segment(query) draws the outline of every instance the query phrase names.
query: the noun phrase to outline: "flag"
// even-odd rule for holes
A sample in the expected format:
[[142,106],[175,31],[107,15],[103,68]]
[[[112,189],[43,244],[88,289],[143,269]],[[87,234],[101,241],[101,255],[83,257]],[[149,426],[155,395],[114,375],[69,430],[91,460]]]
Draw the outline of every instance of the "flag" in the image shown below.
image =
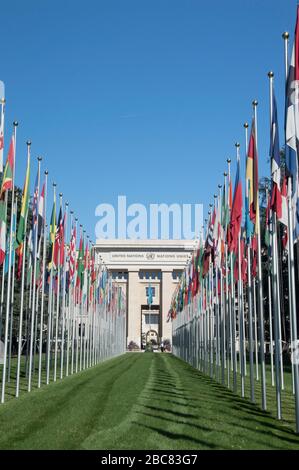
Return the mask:
[[44,209],[44,200],[45,188],[45,184],[44,182],[42,189],[39,199],[38,208],[38,237],[41,237],[42,233],[42,229],[44,225],[45,216]]
[[287,191],[287,179],[288,178],[284,177],[281,190],[282,203],[282,207],[281,216],[279,220],[283,225],[282,245],[285,250],[288,246],[287,241],[288,243],[288,212]]
[[76,253],[76,229],[74,225],[72,228],[72,231],[70,243],[70,247],[69,266],[69,282],[71,283],[73,281],[75,273]]
[[277,110],[276,100],[275,98],[274,91],[273,89],[272,98],[272,114],[271,118],[270,141],[270,148],[271,168],[272,180],[271,203],[271,207],[272,211],[276,212],[278,218],[281,218],[282,204],[281,191],[280,189],[281,185],[280,158],[279,135],[278,129]]
[[30,195],[29,194],[30,170],[30,154],[28,150],[27,167],[24,185],[23,189],[21,209],[20,217],[17,232],[16,238],[15,245],[16,250],[19,257],[18,261],[17,276],[20,277],[21,271],[22,262],[23,254],[23,245],[25,237],[26,229],[27,215],[28,217],[29,199]]
[[229,252],[236,252],[238,244],[238,237],[240,232],[242,217],[242,185],[240,177],[240,159],[238,156],[237,163],[237,168],[232,206],[231,213],[230,224],[229,231],[230,229],[229,246]]
[[[82,290],[84,279],[84,242],[81,234],[79,245],[79,250],[77,268],[77,287],[80,287]],[[103,277],[103,281],[104,283],[104,279]]]
[[13,186],[13,182],[14,160],[14,136],[12,136],[11,140],[7,159],[4,171],[1,188],[0,193],[0,199],[3,199],[4,194],[7,190],[11,190]]
[[54,246],[54,252],[53,259],[54,267],[56,268],[63,265],[64,253],[64,219],[62,215],[62,209],[60,206],[60,208],[57,225],[56,230]]
[[35,181],[33,198],[32,205],[32,223],[33,249],[33,253],[37,252],[37,245],[34,244],[38,244],[38,207],[39,187],[39,171],[37,171],[36,179]]
[[153,301],[153,290],[150,284],[149,283],[148,290],[147,301],[148,305],[152,305]]
[[249,214],[250,219],[255,226],[255,233],[259,233],[259,193],[258,166],[258,159],[256,143],[256,127],[255,118],[253,118],[247,156],[246,175],[246,180],[249,182],[248,187],[248,192]]
[[[11,265],[12,267],[15,261],[15,248],[14,250],[16,235],[16,209],[17,211],[16,203],[14,203],[13,208],[12,230],[12,238],[11,261]],[[9,273],[8,272],[9,264],[10,239],[10,233],[8,233],[7,238],[6,261],[5,259],[5,274]]]
[[32,279],[33,263],[33,249],[32,234],[32,230],[31,228],[28,236],[27,251],[27,276],[26,285],[29,286]]
[[49,241],[51,249],[50,252],[51,256],[50,261],[50,266],[48,267],[51,267],[53,263],[54,253],[55,240],[56,232],[56,202],[54,198],[51,216],[50,226],[49,239],[50,237]]
[[295,34],[295,38],[293,46],[291,60],[289,68],[286,86],[286,99],[285,122],[286,148],[286,158],[287,174],[291,177],[292,185],[292,198],[291,202],[292,210],[292,215],[294,234],[294,241],[298,240],[299,232],[299,191],[298,168],[299,127],[298,108],[298,95],[299,65],[299,6],[297,6],[297,16]]
[[0,195],[0,265],[2,265],[4,261],[5,257],[6,247],[7,223],[7,198],[5,198],[5,194],[8,190],[12,190],[13,186],[14,157],[14,135],[11,140],[7,159],[5,167],[1,186]]

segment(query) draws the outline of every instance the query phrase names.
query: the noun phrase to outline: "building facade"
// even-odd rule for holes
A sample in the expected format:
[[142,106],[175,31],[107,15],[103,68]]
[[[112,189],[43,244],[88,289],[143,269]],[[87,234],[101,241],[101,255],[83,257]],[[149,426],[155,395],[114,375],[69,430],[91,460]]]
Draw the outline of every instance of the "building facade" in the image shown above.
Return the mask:
[[[114,240],[98,240],[96,244],[97,252],[112,274],[114,279],[126,293],[127,305],[127,345],[132,341],[142,348],[150,341],[158,343],[162,340],[171,339],[171,322],[167,322],[169,308],[172,296],[181,273],[195,246],[195,240],[122,240],[116,239]],[[148,304],[149,287],[152,292],[152,304]]]

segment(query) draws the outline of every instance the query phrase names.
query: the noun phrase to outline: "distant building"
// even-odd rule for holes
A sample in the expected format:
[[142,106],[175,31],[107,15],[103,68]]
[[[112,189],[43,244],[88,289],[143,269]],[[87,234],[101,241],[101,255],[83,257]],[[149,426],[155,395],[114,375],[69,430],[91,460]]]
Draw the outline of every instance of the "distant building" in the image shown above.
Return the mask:
[[[181,273],[185,266],[188,258],[194,249],[195,240],[124,240],[114,239],[112,240],[97,240],[96,249],[117,283],[125,290],[127,301],[127,345],[132,341],[142,348],[148,341],[153,340],[157,343],[163,339],[171,339],[171,322],[166,322],[172,296]],[[153,301],[150,307],[147,302],[148,286],[153,287]]]

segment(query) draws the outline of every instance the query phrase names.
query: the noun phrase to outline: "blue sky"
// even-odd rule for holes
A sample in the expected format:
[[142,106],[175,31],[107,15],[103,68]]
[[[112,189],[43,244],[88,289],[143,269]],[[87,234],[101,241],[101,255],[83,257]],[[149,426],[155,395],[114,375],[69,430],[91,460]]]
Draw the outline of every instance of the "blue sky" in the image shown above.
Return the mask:
[[[258,98],[260,174],[269,174],[268,154],[269,138],[268,71],[274,70],[282,142],[284,74],[282,31],[289,30],[292,37],[295,25],[296,1],[286,0],[216,0],[212,2],[200,0],[73,0],[19,0],[13,1],[1,0],[0,78],[6,84],[6,149],[8,143],[11,123],[16,118],[19,122],[17,145],[17,184],[23,185],[26,155],[26,139],[32,139],[32,156],[43,155],[43,169],[49,169],[49,182],[55,181],[90,235],[94,240],[95,207],[102,202],[115,204],[119,194],[127,195],[128,203],[209,203],[226,168],[226,157],[235,155],[235,141],[244,142],[243,122],[251,122],[252,99]],[[244,145],[241,146],[243,169],[244,173]],[[35,167],[32,176],[32,186],[35,179]]]

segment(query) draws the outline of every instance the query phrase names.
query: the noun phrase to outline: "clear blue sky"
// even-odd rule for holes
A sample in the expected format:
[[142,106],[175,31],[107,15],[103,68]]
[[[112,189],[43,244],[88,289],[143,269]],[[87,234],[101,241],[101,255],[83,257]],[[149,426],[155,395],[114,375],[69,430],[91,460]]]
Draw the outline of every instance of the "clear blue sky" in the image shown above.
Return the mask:
[[[19,121],[17,149],[17,183],[23,185],[26,154],[26,139],[32,139],[32,156],[43,155],[45,167],[49,170],[50,183],[54,180],[94,240],[95,208],[101,202],[115,203],[118,194],[127,195],[129,203],[137,202],[147,204],[152,202],[209,203],[226,167],[226,158],[235,154],[234,141],[244,142],[243,122],[251,120],[251,104],[253,97],[259,100],[259,141],[260,173],[268,174],[269,123],[267,71],[274,70],[282,140],[284,75],[282,31],[289,30],[293,38],[296,9],[296,0],[229,0],[225,1],[181,0],[17,0],[1,0],[0,77],[6,84],[6,148],[8,143],[9,126],[15,118]],[[36,171],[34,167],[32,178],[33,186]]]

